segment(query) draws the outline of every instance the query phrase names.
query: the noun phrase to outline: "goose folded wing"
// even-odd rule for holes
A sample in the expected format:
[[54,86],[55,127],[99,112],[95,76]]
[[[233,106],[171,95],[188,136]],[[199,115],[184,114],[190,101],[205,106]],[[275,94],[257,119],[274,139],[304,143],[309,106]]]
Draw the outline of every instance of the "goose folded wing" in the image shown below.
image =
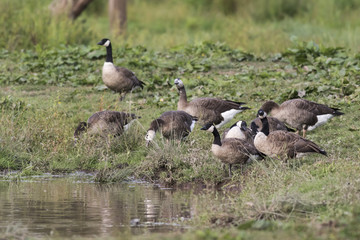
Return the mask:
[[105,121],[109,123],[115,123],[121,125],[119,126],[123,126],[127,124],[128,122],[128,118],[126,114],[122,112],[110,111],[102,115],[101,118]]
[[323,151],[313,142],[309,140],[303,138],[299,138],[296,142],[294,146],[295,153],[296,152],[303,153],[310,152],[314,152],[319,153]]
[[135,85],[139,85],[139,84],[141,81],[136,77],[135,73],[126,68],[122,67],[116,67],[116,69],[117,71],[122,73],[126,78],[131,80],[131,81],[135,83]]
[[252,155],[256,155],[257,153],[257,151],[255,147],[251,144],[245,141],[240,139],[231,138],[229,139],[225,139],[224,141],[229,147],[230,148],[239,153],[242,153],[249,156]]
[[290,104],[299,109],[305,110],[309,112],[311,112],[316,115],[331,114],[335,113],[335,112],[340,109],[335,108],[331,108],[323,104],[318,104],[320,103],[313,102],[303,99],[294,99],[286,102],[285,101],[286,105],[289,104]]
[[216,112],[223,113],[221,112],[227,111],[233,109],[239,109],[239,108],[242,103],[239,103],[231,101],[224,100],[216,98],[198,98],[193,100],[192,99],[192,104],[197,106],[201,106],[203,108],[210,109]]

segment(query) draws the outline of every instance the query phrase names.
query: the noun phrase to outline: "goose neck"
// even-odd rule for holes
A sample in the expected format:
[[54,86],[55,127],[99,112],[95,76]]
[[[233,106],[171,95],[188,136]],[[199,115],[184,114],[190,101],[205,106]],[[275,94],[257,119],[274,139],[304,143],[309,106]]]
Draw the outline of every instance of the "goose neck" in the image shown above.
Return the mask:
[[185,103],[187,102],[187,96],[186,91],[184,87],[180,88],[179,87],[180,98],[180,102]]
[[276,102],[272,101],[268,101],[262,105],[261,109],[268,114],[274,114],[280,107]]
[[261,119],[262,125],[261,133],[262,131],[267,137],[269,134],[269,125],[267,117],[265,117]]
[[216,145],[220,146],[222,145],[220,135],[216,128],[215,127],[213,133],[212,131],[214,138],[213,144]]
[[110,62],[113,63],[112,50],[112,48],[111,43],[106,47],[107,53],[106,58],[106,62]]

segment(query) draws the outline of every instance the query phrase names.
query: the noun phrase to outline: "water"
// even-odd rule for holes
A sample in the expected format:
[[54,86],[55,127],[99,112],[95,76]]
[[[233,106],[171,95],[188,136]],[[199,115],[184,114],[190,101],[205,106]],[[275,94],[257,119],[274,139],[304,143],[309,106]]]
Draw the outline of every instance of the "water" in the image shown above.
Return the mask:
[[193,191],[186,190],[163,189],[156,185],[140,182],[129,182],[101,185],[91,181],[92,176],[79,176],[36,176],[19,182],[0,180],[0,233],[9,232],[22,233],[27,236],[40,237],[54,236],[63,237],[81,236],[86,237],[99,237],[112,236],[124,232],[132,234],[142,234],[152,232],[159,232],[182,231],[188,227],[187,222],[195,213],[191,200],[193,199]]

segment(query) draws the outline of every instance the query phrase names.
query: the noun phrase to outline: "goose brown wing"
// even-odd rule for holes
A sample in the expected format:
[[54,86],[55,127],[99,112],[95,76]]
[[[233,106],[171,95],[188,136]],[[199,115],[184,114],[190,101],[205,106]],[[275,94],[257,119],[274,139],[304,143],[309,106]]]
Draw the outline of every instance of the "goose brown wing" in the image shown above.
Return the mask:
[[294,146],[294,150],[296,153],[300,153],[313,152],[320,153],[324,154],[324,152],[318,145],[311,141],[310,140],[299,137],[299,139],[295,142]]
[[215,112],[221,113],[232,109],[239,109],[240,106],[245,103],[231,101],[219,99],[217,98],[198,98],[191,101],[191,104],[204,108],[209,109]]
[[[269,125],[269,130],[270,132],[278,130],[288,131],[288,129],[285,124],[278,119],[274,117],[269,116],[267,117]],[[252,121],[257,125],[259,130],[260,129],[262,128],[262,123],[260,119],[261,118],[256,118]]]
[[279,130],[271,132],[268,136],[268,141],[273,142],[284,143],[291,144],[295,141],[298,136],[298,135],[284,131],[280,130]]
[[121,126],[128,124],[128,122],[136,117],[135,115],[131,115],[131,116],[123,112],[111,111],[102,111],[94,114],[88,119],[88,123],[91,124],[101,120],[105,121],[107,123],[115,123]]
[[141,86],[139,87],[143,88],[144,82],[140,81],[133,72],[126,68],[122,67],[116,67],[116,70],[121,73],[126,77],[126,79],[130,80],[133,86],[133,87],[137,86]]
[[251,155],[255,155],[258,153],[255,147],[251,144],[243,140],[234,138],[223,139],[222,144],[223,146],[229,149],[229,153],[232,152],[236,152],[240,154]]
[[268,136],[268,140],[267,140],[274,152],[276,152],[281,155],[284,154],[291,158],[295,157],[294,146],[294,144],[299,137],[298,135],[284,131],[280,130],[279,130],[271,132]]
[[160,117],[164,122],[164,124],[163,128],[165,128],[169,130],[170,131],[174,128],[181,132],[190,132],[190,128],[193,119],[192,116],[187,113],[183,111],[168,111],[163,113]]
[[323,104],[321,104],[303,99],[293,99],[287,101],[280,105],[285,106],[291,105],[290,106],[305,110],[313,113],[316,115],[331,114],[335,114],[335,116],[338,109],[335,108],[331,108]]

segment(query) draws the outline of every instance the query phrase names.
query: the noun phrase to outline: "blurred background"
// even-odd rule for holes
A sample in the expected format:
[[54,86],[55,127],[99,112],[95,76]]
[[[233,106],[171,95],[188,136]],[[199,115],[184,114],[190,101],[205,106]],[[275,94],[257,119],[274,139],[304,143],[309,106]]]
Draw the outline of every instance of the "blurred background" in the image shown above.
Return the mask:
[[[291,39],[295,37],[302,41],[313,40],[327,46],[342,46],[357,52],[360,48],[360,0],[117,0],[124,3],[126,7],[120,9],[125,16],[125,22],[121,23],[121,31],[118,24],[114,24],[110,27],[110,9],[117,10],[109,5],[117,1],[99,0],[1,0],[0,5],[1,12],[0,19],[0,48],[11,50],[30,49],[38,46],[42,48],[53,47],[62,44],[74,44],[94,45],[103,37],[111,38],[115,44],[132,46],[141,45],[158,50],[188,44],[194,44],[204,41],[223,42],[231,47],[258,54],[281,52],[291,45]],[[73,14],[74,8],[82,4],[80,13]]]

